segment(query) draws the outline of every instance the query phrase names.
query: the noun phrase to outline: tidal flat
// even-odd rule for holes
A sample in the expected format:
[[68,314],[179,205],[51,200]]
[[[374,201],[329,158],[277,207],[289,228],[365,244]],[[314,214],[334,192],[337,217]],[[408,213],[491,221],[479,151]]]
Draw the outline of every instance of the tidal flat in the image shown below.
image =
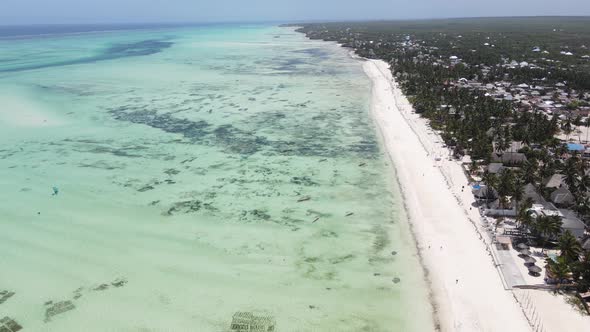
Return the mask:
[[371,84],[358,62],[336,44],[308,40],[291,29],[260,25],[212,25],[198,26],[0,39],[0,260],[0,317],[32,331],[108,331],[237,331],[241,323],[273,326],[275,331],[428,331],[434,328],[427,287],[405,215],[402,200],[369,114]]

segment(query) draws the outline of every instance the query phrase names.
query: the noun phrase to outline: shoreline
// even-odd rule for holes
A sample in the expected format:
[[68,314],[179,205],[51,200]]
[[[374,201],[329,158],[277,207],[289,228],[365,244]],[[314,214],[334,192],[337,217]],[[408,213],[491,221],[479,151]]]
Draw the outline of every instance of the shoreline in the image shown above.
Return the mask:
[[[468,211],[462,203],[470,201],[459,197],[450,188],[467,184],[467,180],[460,169],[461,174],[446,174],[445,171],[452,171],[446,161],[436,161],[434,156],[435,150],[427,147],[420,136],[428,133],[417,132],[411,125],[407,115],[412,111],[407,99],[401,107],[396,98],[406,98],[394,84],[388,64],[380,60],[365,60],[362,68],[372,81],[371,114],[379,133],[384,149],[394,168],[402,194],[411,229],[428,284],[436,329],[443,331],[498,331],[506,329],[510,331],[531,331],[531,327],[512,293],[504,288],[504,283],[494,264],[490,264],[488,255],[492,255],[472,219],[470,211],[478,215],[477,209]],[[460,178],[452,175],[463,176],[463,183],[453,183]],[[469,188],[465,194],[471,195]],[[455,173],[459,165],[455,164]]]

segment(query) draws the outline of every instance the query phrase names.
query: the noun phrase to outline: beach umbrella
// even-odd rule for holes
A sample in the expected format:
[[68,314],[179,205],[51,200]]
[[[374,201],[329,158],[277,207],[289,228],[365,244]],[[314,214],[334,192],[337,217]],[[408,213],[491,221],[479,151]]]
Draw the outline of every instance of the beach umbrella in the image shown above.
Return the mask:
[[522,255],[528,256],[531,255],[531,252],[527,249],[523,249],[518,252]]
[[531,265],[533,266],[528,267],[528,270],[531,272],[535,273],[539,273],[543,270],[541,268],[535,265]]
[[519,243],[516,247],[519,249],[528,249],[530,248],[527,244],[523,243]]
[[525,263],[535,263],[537,260],[534,258],[529,256],[525,258],[524,259]]

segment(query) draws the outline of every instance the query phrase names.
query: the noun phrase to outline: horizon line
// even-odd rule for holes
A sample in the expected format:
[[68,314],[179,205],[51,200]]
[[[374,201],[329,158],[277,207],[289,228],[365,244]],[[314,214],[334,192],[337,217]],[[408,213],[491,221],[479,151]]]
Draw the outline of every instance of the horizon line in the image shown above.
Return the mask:
[[538,18],[586,18],[590,19],[590,15],[517,15],[515,16],[468,16],[446,17],[406,18],[373,18],[369,19],[365,18],[355,19],[317,19],[269,20],[231,20],[209,21],[126,21],[116,21],[110,22],[100,21],[75,23],[77,22],[65,23],[48,22],[32,23],[12,23],[6,24],[0,23],[0,27],[33,26],[57,26],[80,25],[171,25],[218,24],[267,24],[271,23],[276,24],[307,23],[335,23],[358,22],[384,22],[407,21],[434,21],[453,20],[476,19]]

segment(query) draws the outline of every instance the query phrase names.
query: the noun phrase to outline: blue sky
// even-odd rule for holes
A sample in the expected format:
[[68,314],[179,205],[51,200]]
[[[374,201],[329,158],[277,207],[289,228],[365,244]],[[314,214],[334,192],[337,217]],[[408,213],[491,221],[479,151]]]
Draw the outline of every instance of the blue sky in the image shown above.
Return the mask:
[[474,0],[214,0],[210,1],[194,0],[1,0],[0,24],[85,23],[164,22],[197,22],[327,20],[401,19],[488,16],[570,15],[590,15],[590,0],[496,0],[492,1]]

